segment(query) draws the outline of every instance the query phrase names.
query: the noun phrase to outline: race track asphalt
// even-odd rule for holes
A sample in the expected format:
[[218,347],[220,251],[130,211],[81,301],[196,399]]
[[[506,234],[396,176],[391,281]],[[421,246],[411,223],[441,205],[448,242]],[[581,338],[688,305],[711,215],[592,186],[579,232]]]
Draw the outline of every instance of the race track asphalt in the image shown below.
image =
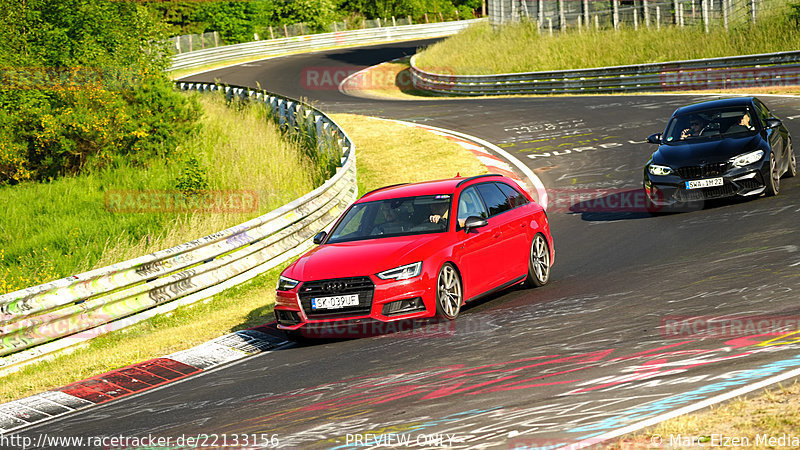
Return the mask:
[[[455,323],[374,337],[291,347],[265,353],[169,386],[81,412],[23,431],[23,435],[188,437],[208,434],[205,444],[276,444],[284,448],[326,448],[366,444],[365,439],[408,439],[420,447],[442,446],[499,448],[560,446],[584,440],[799,367],[797,334],[759,327],[763,320],[795,327],[800,316],[800,257],[797,224],[800,217],[800,181],[784,178],[779,197],[709,203],[703,210],[655,216],[641,210],[641,170],[653,149],[643,138],[663,129],[669,115],[679,106],[716,96],[657,95],[389,101],[349,97],[328,86],[309,86],[308,72],[340,74],[408,54],[424,43],[414,42],[312,53],[254,62],[192,76],[185,80],[224,82],[261,88],[295,98],[308,98],[324,111],[356,113],[421,123],[468,133],[503,147],[533,169],[547,187],[550,198],[549,214],[557,252],[550,285],[536,289],[513,288],[468,307]],[[800,136],[800,98],[762,97],[796,136]],[[720,334],[703,337],[707,318],[734,318]]]

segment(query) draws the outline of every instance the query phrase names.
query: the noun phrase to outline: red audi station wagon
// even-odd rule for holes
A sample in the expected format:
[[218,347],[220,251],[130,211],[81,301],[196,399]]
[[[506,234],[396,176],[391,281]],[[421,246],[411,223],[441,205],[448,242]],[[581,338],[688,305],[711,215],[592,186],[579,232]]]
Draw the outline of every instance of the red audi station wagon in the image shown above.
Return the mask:
[[277,286],[275,312],[278,328],[285,330],[291,340],[311,336],[310,330],[367,320],[381,322],[438,317],[445,320],[455,319],[465,303],[524,281],[531,286],[542,286],[548,282],[555,254],[547,216],[543,208],[512,179],[499,175],[475,176],[384,187],[365,194],[345,211],[328,233],[323,231],[314,237],[316,247],[304,254],[282,272]]

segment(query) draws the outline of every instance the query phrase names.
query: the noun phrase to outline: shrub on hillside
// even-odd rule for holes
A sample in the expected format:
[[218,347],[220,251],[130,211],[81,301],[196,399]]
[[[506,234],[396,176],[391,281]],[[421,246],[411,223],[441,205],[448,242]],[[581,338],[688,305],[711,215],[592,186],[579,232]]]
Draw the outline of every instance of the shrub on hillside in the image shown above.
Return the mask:
[[168,64],[167,54],[162,44],[164,35],[145,10],[133,3],[108,0],[10,0],[0,6],[0,91],[0,184],[14,184],[27,180],[41,181],[109,165],[120,160],[142,164],[152,157],[168,155],[196,126],[200,108],[191,99],[176,93],[162,71]]

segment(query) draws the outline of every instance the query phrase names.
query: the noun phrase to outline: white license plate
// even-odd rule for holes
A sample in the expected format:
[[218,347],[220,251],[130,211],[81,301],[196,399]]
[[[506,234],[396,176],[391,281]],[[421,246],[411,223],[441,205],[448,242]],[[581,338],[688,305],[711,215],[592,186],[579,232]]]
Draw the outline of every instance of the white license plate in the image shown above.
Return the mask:
[[357,306],[359,302],[357,293],[352,295],[347,295],[327,297],[312,298],[311,301],[312,310],[329,309],[339,309],[352,306]]
[[710,187],[719,186],[723,185],[723,177],[719,177],[715,178],[705,179],[689,181],[685,182],[686,189],[694,189]]

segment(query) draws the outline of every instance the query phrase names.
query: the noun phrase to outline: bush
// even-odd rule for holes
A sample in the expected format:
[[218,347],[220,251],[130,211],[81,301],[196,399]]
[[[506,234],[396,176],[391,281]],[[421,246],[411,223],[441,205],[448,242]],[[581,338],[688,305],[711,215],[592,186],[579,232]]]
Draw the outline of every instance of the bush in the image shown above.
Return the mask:
[[206,170],[201,165],[197,158],[192,155],[184,164],[183,171],[178,177],[175,182],[175,187],[187,196],[196,195],[204,191],[209,189],[209,184]]
[[197,127],[200,109],[194,101],[176,92],[162,71],[168,64],[167,53],[162,45],[164,35],[160,27],[143,8],[132,3],[107,0],[11,0],[0,5],[0,69],[4,79],[0,86],[0,184],[16,184],[26,180],[42,181],[123,162],[144,165],[151,157],[167,155]]

